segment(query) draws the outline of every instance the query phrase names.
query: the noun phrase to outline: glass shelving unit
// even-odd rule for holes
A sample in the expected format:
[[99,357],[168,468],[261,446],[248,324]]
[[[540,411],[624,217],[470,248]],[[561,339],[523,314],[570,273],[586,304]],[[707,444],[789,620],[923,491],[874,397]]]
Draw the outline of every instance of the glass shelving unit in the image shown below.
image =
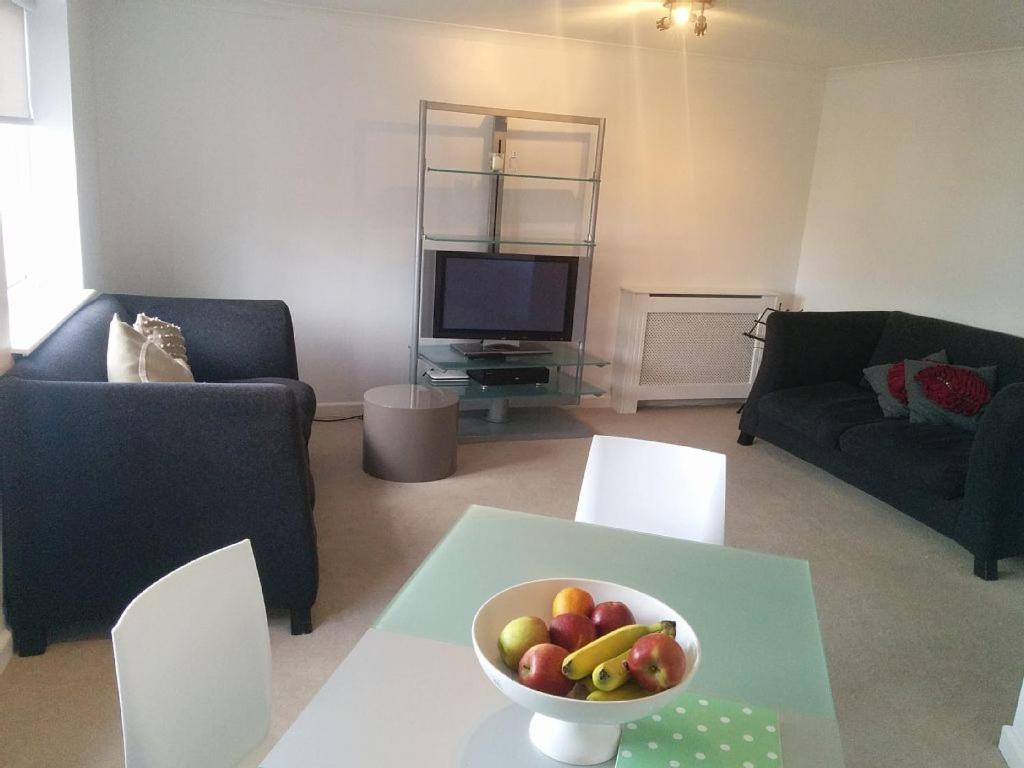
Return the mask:
[[[583,379],[584,369],[608,365],[607,361],[585,352],[587,308],[595,243],[605,124],[604,118],[519,111],[427,101],[420,101],[416,237],[416,276],[409,381],[445,389],[459,394],[461,404],[460,440],[483,440],[589,436],[592,432],[561,409],[565,405],[578,405],[583,397],[601,396],[605,391]],[[463,244],[486,247],[489,252],[498,253],[501,246],[566,249],[581,262],[581,282],[577,287],[577,300],[582,299],[571,342],[547,342],[551,355],[479,359],[468,359],[445,343],[423,339],[421,332],[424,250],[434,244]],[[432,111],[482,116],[491,120],[491,151],[504,153],[509,119],[590,126],[593,132],[589,175],[564,175],[485,170],[427,164],[427,126]],[[552,183],[577,183],[589,192],[589,215],[580,238],[502,236],[502,201],[506,181],[531,180],[542,186]],[[485,235],[427,232],[424,226],[426,183],[428,173],[486,178],[491,196]],[[423,374],[428,367],[456,370],[533,367],[549,369],[549,382],[539,385],[527,384],[484,386],[472,380],[458,384],[429,384]],[[518,194],[529,194],[531,190],[517,188]]]
[[597,244],[586,240],[580,241],[556,239],[503,238],[497,239],[487,236],[453,235],[428,233],[423,236],[426,241],[441,243],[455,243],[501,245],[506,244],[540,246],[573,247],[588,248]]
[[602,367],[608,365],[608,361],[585,352],[581,361],[577,344],[564,342],[546,342],[545,346],[552,352],[548,355],[527,355],[487,360],[471,359],[443,344],[424,344],[419,347],[420,358],[437,367],[452,370],[466,370],[478,368],[552,367],[557,368],[575,367],[581,362],[585,366]]
[[579,177],[550,175],[530,174],[500,171],[429,167],[427,173],[437,173],[497,177],[576,182],[598,184],[601,180],[591,177]]
[[464,384],[449,384],[436,386],[457,393],[463,401],[491,401],[495,399],[507,399],[511,400],[543,398],[552,400],[551,405],[562,405],[566,400],[575,401],[578,395],[597,396],[604,394],[604,390],[585,381],[577,385],[576,377],[556,372],[546,384],[520,384],[484,386],[472,380]]

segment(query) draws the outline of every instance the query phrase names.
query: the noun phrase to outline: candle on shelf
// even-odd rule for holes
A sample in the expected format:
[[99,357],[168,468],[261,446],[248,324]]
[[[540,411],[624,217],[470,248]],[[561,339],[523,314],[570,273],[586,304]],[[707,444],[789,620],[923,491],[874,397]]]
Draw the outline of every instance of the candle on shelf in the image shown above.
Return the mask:
[[502,153],[491,153],[491,170],[495,172],[501,172],[504,168],[504,157]]

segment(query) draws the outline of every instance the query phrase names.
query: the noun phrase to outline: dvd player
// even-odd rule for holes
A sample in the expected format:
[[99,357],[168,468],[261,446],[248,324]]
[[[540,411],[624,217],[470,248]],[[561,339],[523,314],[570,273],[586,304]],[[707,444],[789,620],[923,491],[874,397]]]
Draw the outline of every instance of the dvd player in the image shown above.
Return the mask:
[[469,377],[483,386],[490,386],[520,384],[546,384],[549,380],[550,373],[548,368],[538,367],[522,367],[514,368],[471,369],[467,371]]

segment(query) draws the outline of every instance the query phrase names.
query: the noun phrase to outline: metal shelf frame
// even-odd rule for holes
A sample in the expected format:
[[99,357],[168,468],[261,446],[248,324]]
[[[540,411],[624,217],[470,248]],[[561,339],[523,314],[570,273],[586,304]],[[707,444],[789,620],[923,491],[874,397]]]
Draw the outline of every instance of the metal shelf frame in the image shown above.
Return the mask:
[[[454,236],[446,242],[473,242],[486,244],[495,254],[503,243],[581,249],[578,259],[589,261],[585,282],[585,292],[577,291],[577,301],[583,301],[574,332],[575,360],[573,366],[575,374],[569,378],[574,382],[570,404],[578,404],[583,394],[598,394],[602,391],[582,381],[584,366],[600,364],[594,358],[585,354],[591,281],[597,231],[597,220],[606,122],[605,118],[497,108],[423,100],[419,102],[418,157],[416,197],[415,272],[409,370],[410,383],[421,383],[420,365],[427,360],[420,350],[424,257],[425,243],[440,242],[443,236],[425,232],[424,225],[427,172],[462,173],[491,178],[490,203],[488,210],[489,237]],[[492,151],[504,154],[509,119],[593,126],[596,130],[592,162],[592,176],[578,178],[485,171],[463,171],[430,167],[427,161],[427,134],[431,112],[458,113],[492,118],[491,141]],[[502,239],[502,205],[506,178],[518,177],[546,181],[578,181],[587,183],[591,188],[586,235],[581,241],[517,238]],[[501,397],[497,391],[491,409],[492,421],[499,422],[507,418],[509,397]]]

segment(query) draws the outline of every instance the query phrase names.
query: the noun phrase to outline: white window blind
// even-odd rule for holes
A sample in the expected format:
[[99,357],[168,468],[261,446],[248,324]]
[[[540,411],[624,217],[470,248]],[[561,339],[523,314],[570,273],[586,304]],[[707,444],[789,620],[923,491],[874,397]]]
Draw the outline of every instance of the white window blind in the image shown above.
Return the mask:
[[26,3],[12,0],[0,0],[0,121],[26,121],[32,118],[29,85],[28,55],[26,42],[25,7]]

